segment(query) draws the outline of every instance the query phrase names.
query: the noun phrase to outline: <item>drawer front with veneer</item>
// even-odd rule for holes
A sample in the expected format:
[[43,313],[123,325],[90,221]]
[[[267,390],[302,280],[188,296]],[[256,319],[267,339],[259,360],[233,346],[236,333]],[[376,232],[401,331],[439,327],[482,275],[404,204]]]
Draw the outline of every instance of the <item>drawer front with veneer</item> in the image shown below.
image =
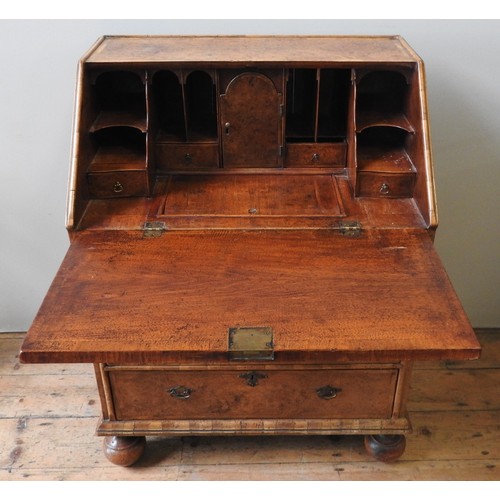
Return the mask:
[[159,143],[156,147],[156,159],[157,165],[160,170],[190,170],[202,168],[219,168],[219,153],[217,144],[181,144]]
[[139,171],[122,171],[100,172],[87,173],[88,179],[89,193],[92,198],[109,198],[124,197],[145,196],[149,196],[148,183],[148,173],[144,170]]
[[390,418],[392,413],[398,369],[353,369],[247,370],[189,370],[151,369],[139,368],[110,368],[109,373],[117,420],[154,420],[211,418]]
[[337,167],[344,168],[346,165],[346,143],[291,143],[286,145],[286,154],[285,163],[287,167]]
[[415,173],[400,174],[365,172],[359,172],[358,177],[358,195],[362,197],[404,198],[412,197],[415,178]]

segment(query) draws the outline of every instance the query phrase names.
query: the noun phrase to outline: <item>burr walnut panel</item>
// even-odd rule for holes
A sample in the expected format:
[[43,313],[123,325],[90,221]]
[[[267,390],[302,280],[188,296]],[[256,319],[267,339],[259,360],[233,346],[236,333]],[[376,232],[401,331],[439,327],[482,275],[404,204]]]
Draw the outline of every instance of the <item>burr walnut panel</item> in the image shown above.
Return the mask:
[[274,369],[189,371],[132,368],[123,367],[109,372],[116,416],[119,420],[141,420],[211,418],[351,418],[355,415],[359,418],[390,418],[392,414],[397,374],[397,369],[322,369],[278,370]]

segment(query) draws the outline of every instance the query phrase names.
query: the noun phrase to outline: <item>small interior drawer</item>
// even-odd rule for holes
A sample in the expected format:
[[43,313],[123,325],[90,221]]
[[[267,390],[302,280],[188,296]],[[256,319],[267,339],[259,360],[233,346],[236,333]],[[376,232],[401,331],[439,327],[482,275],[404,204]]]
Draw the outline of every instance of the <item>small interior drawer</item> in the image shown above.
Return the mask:
[[170,370],[137,368],[111,369],[109,373],[116,415],[119,420],[140,419],[152,420],[165,419],[227,418],[391,418],[398,369],[348,369],[250,370]]
[[87,174],[90,197],[95,198],[109,198],[124,197],[145,196],[149,196],[148,187],[148,176],[146,170],[136,171],[122,171],[118,170],[109,172],[93,172]]
[[291,167],[302,167],[306,166],[317,167],[345,167],[346,163],[346,144],[343,142],[339,143],[291,143],[287,144],[285,162],[286,166]]
[[200,144],[187,143],[183,144],[167,143],[158,143],[156,146],[156,162],[158,170],[180,170],[206,168],[219,168],[219,155],[218,144],[214,143]]
[[362,172],[358,172],[357,189],[357,195],[363,197],[401,198],[413,197],[413,190],[415,179],[415,173],[392,173]]

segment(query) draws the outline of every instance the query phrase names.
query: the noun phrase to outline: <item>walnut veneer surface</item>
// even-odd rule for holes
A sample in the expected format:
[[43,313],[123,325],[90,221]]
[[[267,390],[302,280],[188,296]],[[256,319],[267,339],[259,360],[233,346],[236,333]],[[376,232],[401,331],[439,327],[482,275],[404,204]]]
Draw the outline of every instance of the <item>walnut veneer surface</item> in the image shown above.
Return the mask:
[[322,361],[375,360],[395,360],[406,357],[429,358],[474,356],[476,349],[473,332],[463,327],[468,323],[426,232],[421,230],[371,231],[357,238],[344,237],[334,230],[294,231],[214,231],[209,234],[197,231],[167,233],[158,238],[144,238],[141,232],[109,231],[80,233],[74,240],[24,344],[22,356],[23,361],[98,362],[163,362],[180,356],[184,359],[226,359],[228,346],[227,330],[237,325],[273,327],[276,361],[311,356]]

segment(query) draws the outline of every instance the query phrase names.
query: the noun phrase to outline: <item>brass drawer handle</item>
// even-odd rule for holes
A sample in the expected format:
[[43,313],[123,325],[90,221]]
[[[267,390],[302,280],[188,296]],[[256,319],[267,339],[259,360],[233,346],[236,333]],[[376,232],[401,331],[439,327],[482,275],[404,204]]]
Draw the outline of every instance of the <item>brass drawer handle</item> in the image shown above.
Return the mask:
[[168,391],[171,396],[176,398],[179,399],[188,399],[193,391],[193,390],[184,386],[177,386],[170,388]]
[[327,400],[335,398],[340,391],[341,393],[341,388],[336,388],[329,385],[328,385],[320,387],[316,390],[316,394],[321,398]]
[[320,154],[318,153],[314,153],[312,156],[312,161],[314,162],[318,162],[320,159]]
[[385,195],[390,193],[390,188],[388,184],[387,183],[383,183],[380,188],[379,191],[380,193]]
[[113,191],[116,193],[121,193],[123,190],[124,189],[122,184],[118,181],[116,181],[113,187]]

